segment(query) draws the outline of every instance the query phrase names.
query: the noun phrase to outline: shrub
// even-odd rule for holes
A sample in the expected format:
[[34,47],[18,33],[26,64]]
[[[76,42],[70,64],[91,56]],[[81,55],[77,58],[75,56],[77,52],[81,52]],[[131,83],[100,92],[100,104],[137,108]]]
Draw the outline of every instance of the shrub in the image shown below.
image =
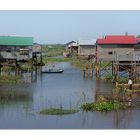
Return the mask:
[[107,102],[102,102],[88,103],[82,105],[81,108],[86,111],[99,111],[103,112],[115,110],[121,109],[125,109],[126,107],[126,105],[124,103],[116,101],[109,101]]

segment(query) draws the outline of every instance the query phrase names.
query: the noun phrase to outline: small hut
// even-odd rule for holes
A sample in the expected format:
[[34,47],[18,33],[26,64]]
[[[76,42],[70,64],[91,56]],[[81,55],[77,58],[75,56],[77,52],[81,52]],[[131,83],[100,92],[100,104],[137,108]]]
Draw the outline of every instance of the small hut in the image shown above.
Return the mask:
[[90,55],[95,55],[96,49],[96,40],[94,39],[90,39],[92,40],[78,40],[78,56],[88,57]]

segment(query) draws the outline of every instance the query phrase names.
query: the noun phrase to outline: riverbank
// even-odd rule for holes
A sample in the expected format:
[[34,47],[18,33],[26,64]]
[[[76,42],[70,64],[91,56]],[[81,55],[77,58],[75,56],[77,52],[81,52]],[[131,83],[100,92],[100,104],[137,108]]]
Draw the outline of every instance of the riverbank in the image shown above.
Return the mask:
[[0,83],[9,83],[13,84],[22,83],[23,82],[21,78],[21,76],[17,75],[1,75],[0,78]]

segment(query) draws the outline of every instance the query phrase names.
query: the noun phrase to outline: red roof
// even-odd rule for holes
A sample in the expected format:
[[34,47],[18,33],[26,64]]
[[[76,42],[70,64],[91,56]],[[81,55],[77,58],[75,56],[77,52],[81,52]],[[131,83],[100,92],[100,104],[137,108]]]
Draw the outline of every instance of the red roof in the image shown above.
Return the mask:
[[140,38],[136,38],[137,42],[139,42],[140,40]]
[[100,44],[136,44],[139,40],[140,42],[140,38],[136,38],[135,36],[126,35],[114,36],[116,35],[112,36],[106,36],[105,38],[101,39],[97,39],[97,43]]

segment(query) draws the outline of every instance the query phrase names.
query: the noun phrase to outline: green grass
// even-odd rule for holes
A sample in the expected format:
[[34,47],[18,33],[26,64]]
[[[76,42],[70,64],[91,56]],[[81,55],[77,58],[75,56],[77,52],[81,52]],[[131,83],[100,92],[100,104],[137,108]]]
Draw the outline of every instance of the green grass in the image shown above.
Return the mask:
[[33,70],[31,65],[22,65],[21,68],[23,71],[32,71]]
[[49,109],[45,109],[41,111],[40,110],[40,114],[53,115],[63,115],[76,113],[80,110],[70,109],[61,109],[55,108],[51,108]]
[[50,57],[63,55],[63,53],[65,50],[64,45],[62,44],[53,44],[51,45],[44,45],[42,48],[42,52],[45,53],[46,53],[46,55]]
[[47,57],[43,57],[43,63],[46,64],[50,62],[69,62],[73,59],[71,58],[55,58]]
[[87,65],[89,66],[94,64],[92,63],[94,62],[89,62],[89,61],[85,59],[81,59],[73,58],[71,62],[73,66],[74,66],[81,69],[85,69]]
[[126,91],[124,87],[115,87],[117,88],[113,88],[113,90],[112,90],[114,94],[123,95],[124,95]]
[[0,83],[14,83],[12,84],[17,83],[21,83],[22,82],[21,77],[17,75],[18,76],[10,75],[4,75],[0,76]]
[[110,82],[114,81],[114,75],[113,77],[111,73],[109,73],[105,75],[104,79],[107,81],[112,81]]
[[[108,73],[108,75],[107,73],[103,79],[107,81],[111,81],[109,82],[115,81],[115,77],[110,73]],[[128,78],[126,77],[120,77],[119,75],[118,80],[119,83],[125,83],[123,84],[128,83]]]
[[8,72],[12,70],[13,68],[8,66],[4,66],[1,68],[1,72],[2,71]]
[[109,101],[107,102],[103,101],[105,102],[101,102],[87,103],[82,105],[81,108],[86,111],[98,111],[105,112],[115,110],[122,109],[126,109],[126,105],[124,103],[117,101]]

